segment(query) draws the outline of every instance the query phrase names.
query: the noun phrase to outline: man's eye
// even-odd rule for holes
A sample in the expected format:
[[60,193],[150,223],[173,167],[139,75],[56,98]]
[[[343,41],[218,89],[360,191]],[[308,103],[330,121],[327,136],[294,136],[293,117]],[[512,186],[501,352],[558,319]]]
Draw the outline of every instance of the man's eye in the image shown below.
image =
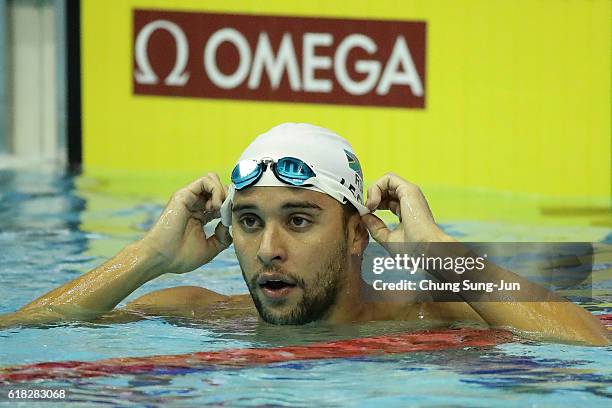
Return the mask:
[[299,216],[295,216],[290,218],[289,222],[291,226],[301,228],[308,226],[311,222],[305,218]]
[[259,221],[257,217],[253,216],[245,216],[240,219],[240,222],[244,227],[249,228],[255,228],[259,226]]

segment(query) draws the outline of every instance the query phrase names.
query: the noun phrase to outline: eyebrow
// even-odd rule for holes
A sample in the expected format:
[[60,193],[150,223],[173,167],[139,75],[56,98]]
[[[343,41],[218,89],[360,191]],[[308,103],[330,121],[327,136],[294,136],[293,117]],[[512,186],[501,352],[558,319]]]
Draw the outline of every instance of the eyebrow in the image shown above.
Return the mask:
[[307,201],[295,201],[297,202],[292,202],[286,203],[280,208],[283,209],[307,209],[322,210],[322,208],[318,205],[314,203]]
[[256,205],[250,204],[239,204],[237,205],[233,205],[232,208],[232,212],[234,212],[234,213],[246,210],[254,210],[258,208]]
[[[297,209],[311,209],[321,211],[322,209],[320,206],[312,202],[306,201],[292,201],[294,202],[289,202],[282,205],[281,208],[282,210]],[[233,206],[232,211],[236,213],[247,210],[256,210],[259,208],[255,205],[246,203],[244,204],[238,204]]]

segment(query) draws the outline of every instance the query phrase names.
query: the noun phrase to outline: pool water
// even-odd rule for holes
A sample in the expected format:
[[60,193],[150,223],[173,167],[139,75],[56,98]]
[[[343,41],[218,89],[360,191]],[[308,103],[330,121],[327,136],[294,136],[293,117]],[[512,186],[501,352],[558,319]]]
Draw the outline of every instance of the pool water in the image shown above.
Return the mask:
[[[120,406],[194,406],[198,405],[249,406],[528,406],[547,407],[570,406],[609,406],[612,402],[612,348],[596,348],[525,341],[515,341],[485,349],[472,348],[371,357],[295,361],[240,368],[208,368],[180,374],[139,374],[0,385],[0,405],[50,407],[51,402],[29,400],[18,402],[7,398],[8,391],[15,388],[66,389],[68,398],[55,404],[61,406],[67,402]],[[0,313],[12,312],[34,298],[98,265],[148,229],[162,210],[162,203],[77,191],[74,177],[52,172],[0,170]],[[152,318],[130,323],[111,325],[77,323],[36,328],[17,328],[0,331],[0,367],[50,361],[80,360],[91,361],[114,357],[164,355],[237,348],[282,346],[401,332],[410,329],[404,322],[381,322],[333,327],[278,327],[261,324],[253,317],[238,320],[206,322]],[[189,274],[163,276],[142,286],[121,304],[153,290],[180,285],[203,286],[225,294],[247,293],[236,259],[231,248],[219,255],[213,262]],[[502,240],[575,240],[578,229],[478,223],[465,221],[443,225],[448,232],[467,241],[500,240],[500,231],[504,231]],[[583,305],[596,314],[612,313],[612,281],[609,264],[595,265],[593,299]],[[610,242],[612,235],[607,227],[581,227],[580,234],[594,241]]]

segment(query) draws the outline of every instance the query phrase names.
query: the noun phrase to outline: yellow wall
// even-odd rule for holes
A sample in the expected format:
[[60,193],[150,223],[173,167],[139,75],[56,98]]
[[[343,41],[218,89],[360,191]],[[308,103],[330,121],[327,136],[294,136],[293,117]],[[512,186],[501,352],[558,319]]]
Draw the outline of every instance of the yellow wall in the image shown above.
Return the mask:
[[[84,0],[82,8],[83,128],[85,173],[93,177],[89,187],[110,183],[109,190],[163,196],[190,179],[208,170],[221,171],[226,180],[231,164],[254,136],[283,121],[310,122],[331,128],[351,141],[363,165],[366,183],[391,170],[424,187],[441,219],[522,219],[574,212],[586,212],[590,223],[609,224],[611,169],[611,51],[612,2],[608,0],[510,0],[506,1],[472,0],[353,1],[349,3],[338,1],[224,1]],[[425,20],[427,24],[427,106],[425,110],[142,96],[132,95],[132,8],[139,8],[348,18]]]

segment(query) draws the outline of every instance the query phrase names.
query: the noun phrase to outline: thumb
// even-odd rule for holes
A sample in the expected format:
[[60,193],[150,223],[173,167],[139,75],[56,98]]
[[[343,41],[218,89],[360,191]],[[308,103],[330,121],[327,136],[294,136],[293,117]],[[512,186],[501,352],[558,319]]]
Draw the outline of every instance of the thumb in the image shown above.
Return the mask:
[[224,226],[220,221],[217,225],[215,228],[214,234],[207,238],[207,242],[212,243],[217,250],[217,254],[230,246],[232,242],[232,238],[229,232],[229,227]]
[[373,214],[367,214],[362,216],[362,220],[368,230],[370,234],[374,239],[376,241],[381,244],[388,242],[390,231],[386,225],[380,218]]

